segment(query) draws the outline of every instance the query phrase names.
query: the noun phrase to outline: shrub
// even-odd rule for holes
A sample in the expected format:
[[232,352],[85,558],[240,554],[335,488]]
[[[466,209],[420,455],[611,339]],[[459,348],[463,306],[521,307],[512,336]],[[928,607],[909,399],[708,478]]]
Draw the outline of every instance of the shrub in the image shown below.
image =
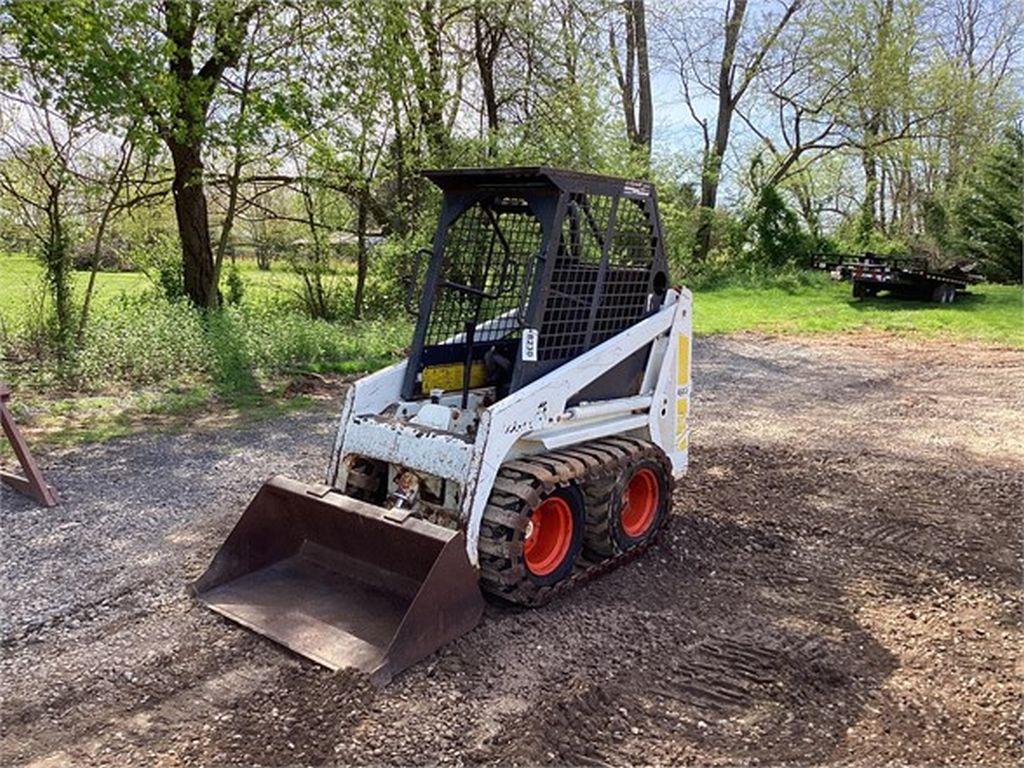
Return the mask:
[[235,264],[231,264],[227,274],[227,291],[226,300],[229,305],[240,305],[244,298],[245,284],[240,272]]
[[142,271],[166,299],[176,301],[184,296],[184,286],[183,267],[180,247],[174,234],[158,230],[147,230],[128,244],[128,260]]
[[744,218],[743,225],[745,241],[743,249],[751,259],[771,267],[796,264],[808,266],[819,247],[815,238],[803,230],[796,214],[788,207],[775,187],[765,186],[760,191],[754,204]]
[[200,314],[183,299],[171,301],[161,296],[150,293],[137,296],[122,295],[94,311],[80,346],[74,354],[74,368],[79,384],[89,389],[113,382],[153,383],[179,375],[200,374],[208,372],[208,359],[204,350],[205,337]]
[[258,393],[259,387],[253,371],[253,362],[247,336],[244,314],[226,310],[206,312],[202,316],[205,321],[205,347],[208,352],[209,370],[218,394],[228,397],[250,396]]

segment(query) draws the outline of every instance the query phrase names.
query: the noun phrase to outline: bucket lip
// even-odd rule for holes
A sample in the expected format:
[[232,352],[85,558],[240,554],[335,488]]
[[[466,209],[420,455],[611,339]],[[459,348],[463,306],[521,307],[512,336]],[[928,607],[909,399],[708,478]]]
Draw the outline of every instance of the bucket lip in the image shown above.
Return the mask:
[[446,543],[462,533],[461,529],[445,527],[417,517],[410,517],[400,523],[387,517],[388,510],[380,506],[345,495],[340,489],[321,484],[313,485],[282,475],[275,475],[266,480],[258,493],[267,492],[285,494],[303,494],[310,497],[312,501],[322,503],[345,512],[358,514],[394,527],[399,529],[434,538]]
[[377,653],[361,664],[340,665],[332,658],[310,647],[296,648],[285,635],[268,629],[265,625],[250,620],[242,614],[207,597],[208,592],[196,596],[197,601],[208,609],[234,622],[261,637],[265,637],[296,656],[307,658],[334,672],[344,669],[353,669],[371,676],[379,675],[387,666],[387,657],[391,642],[383,646],[375,646]]

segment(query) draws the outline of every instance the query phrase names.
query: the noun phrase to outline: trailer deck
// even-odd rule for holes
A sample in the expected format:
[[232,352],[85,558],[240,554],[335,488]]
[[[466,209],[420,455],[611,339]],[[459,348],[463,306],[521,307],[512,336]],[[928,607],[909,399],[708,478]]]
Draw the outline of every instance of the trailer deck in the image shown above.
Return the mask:
[[958,293],[983,280],[982,276],[972,272],[973,266],[960,264],[941,271],[931,269],[926,259],[917,257],[880,257],[870,253],[859,256],[841,255],[817,261],[815,267],[828,270],[833,279],[851,281],[854,298],[860,299],[872,297],[883,291],[896,298],[913,299],[948,304],[954,301]]

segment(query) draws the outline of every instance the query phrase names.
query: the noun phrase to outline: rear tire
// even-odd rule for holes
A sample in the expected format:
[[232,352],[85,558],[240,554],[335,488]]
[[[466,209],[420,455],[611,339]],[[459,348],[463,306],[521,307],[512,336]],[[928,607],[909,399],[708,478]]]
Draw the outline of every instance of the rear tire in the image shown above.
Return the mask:
[[584,489],[587,503],[587,529],[585,535],[585,547],[591,557],[604,558],[625,552],[653,538],[664,525],[671,508],[672,479],[671,464],[663,452],[654,445],[649,445],[609,483],[595,484]]

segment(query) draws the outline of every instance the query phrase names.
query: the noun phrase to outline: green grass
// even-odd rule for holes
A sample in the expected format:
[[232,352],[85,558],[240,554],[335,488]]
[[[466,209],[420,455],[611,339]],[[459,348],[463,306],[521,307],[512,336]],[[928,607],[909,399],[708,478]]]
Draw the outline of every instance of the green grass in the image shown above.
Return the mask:
[[[1024,293],[1019,286],[977,285],[950,306],[882,297],[859,301],[852,299],[849,283],[837,283],[817,274],[789,285],[756,286],[729,284],[695,292],[694,318],[696,334],[708,334],[753,331],[773,333],[832,333],[869,330],[918,335],[924,337],[1024,346]],[[8,327],[16,326],[32,308],[32,296],[39,294],[40,269],[37,262],[28,256],[0,254],[0,314]],[[298,279],[278,263],[269,271],[259,271],[252,261],[242,260],[237,263],[246,285],[246,305],[259,306],[298,288]],[[123,295],[139,295],[152,288],[152,282],[142,273],[98,273],[94,307],[100,308]],[[344,359],[310,359],[302,367],[308,371],[353,373],[378,367],[393,360],[393,350],[368,349],[366,354]],[[82,296],[88,276],[87,272],[76,272],[77,295]],[[390,334],[392,344],[397,336]]]
[[[26,255],[0,253],[0,311],[8,325],[17,322],[19,313],[31,310],[33,296],[39,296],[42,286],[42,272],[39,263],[34,259]],[[143,273],[102,273],[97,273],[94,302],[101,304],[107,300],[122,293],[140,293],[152,284]],[[74,289],[77,297],[84,296],[89,276],[88,271],[75,271],[74,276]]]
[[[33,297],[41,296],[42,270],[37,260],[27,255],[0,252],[0,315],[8,327],[20,324],[25,314],[33,310]],[[286,295],[300,288],[300,280],[279,261],[268,271],[259,270],[254,261],[244,259],[237,262],[237,267],[241,273],[246,287],[246,303],[257,304]],[[97,272],[92,307],[96,309],[123,295],[137,296],[155,288],[154,282],[143,272]],[[89,277],[89,271],[75,271],[73,277],[75,299],[80,301],[85,293]],[[346,262],[338,269],[344,279],[353,279],[354,267]]]
[[[253,390],[256,375],[302,371],[352,373],[373,370],[394,361],[411,338],[411,325],[407,318],[325,321],[305,317],[296,296],[301,281],[280,263],[270,272],[259,271],[252,261],[238,261],[246,288],[242,305],[204,319],[184,302],[174,303],[162,299],[152,282],[143,273],[99,273],[85,341],[76,356],[78,386],[104,386],[111,383],[149,384],[168,377],[169,372],[212,376],[221,394]],[[6,331],[6,341],[23,356],[40,354],[40,297],[45,295],[37,262],[26,256],[0,254],[0,331]],[[79,272],[74,275],[79,300],[89,273]],[[351,265],[341,265],[340,280],[351,280]]]
[[[411,339],[412,323],[406,318],[332,322],[309,319],[284,298],[299,285],[298,279],[278,263],[271,272],[260,272],[251,261],[238,262],[246,285],[244,304],[205,319],[185,302],[171,303],[157,296],[151,281],[142,273],[99,273],[90,324],[69,376],[33,345],[32,328],[42,290],[39,265],[29,257],[0,254],[0,344],[0,378],[9,378],[16,387],[19,420],[25,423],[34,441],[53,446],[101,440],[146,429],[183,429],[203,418],[235,420],[270,415],[309,405],[311,398],[295,394],[291,385],[307,373],[354,374],[379,368],[399,358]],[[979,285],[950,306],[882,298],[853,300],[849,283],[835,283],[822,274],[794,273],[762,285],[736,280],[693,292],[695,332],[702,335],[749,331],[788,334],[833,334],[868,330],[930,338],[1024,347],[1024,293],[1019,286]],[[79,298],[89,274],[75,273]],[[341,279],[351,279],[346,266]]]
[[1024,347],[1024,291],[1021,287],[985,284],[972,287],[967,295],[959,295],[953,305],[941,305],[925,302],[897,300],[885,296],[863,300],[852,299],[850,284],[831,281],[824,275],[815,275],[800,285],[757,287],[729,285],[693,293],[695,334],[719,334],[746,331],[792,334],[837,333],[869,330],[961,341],[972,341]]
[[[239,261],[246,288],[243,304],[206,317],[183,301],[173,303],[161,297],[153,282],[143,273],[99,273],[88,328],[72,359],[60,366],[47,346],[39,298],[45,294],[37,261],[25,256],[0,254],[0,378],[15,385],[17,416],[35,445],[59,447],[75,443],[100,441],[143,430],[187,428],[198,420],[233,421],[261,418],[308,406],[317,400],[304,394],[313,380],[330,391],[332,374],[352,374],[375,370],[398,359],[411,338],[411,323],[405,318],[329,322],[305,317],[294,297],[300,281],[280,263],[271,272],[260,272],[252,262]],[[77,301],[84,293],[88,272],[74,273]],[[342,281],[352,279],[350,264],[339,269]],[[328,374],[321,385],[307,373]]]

